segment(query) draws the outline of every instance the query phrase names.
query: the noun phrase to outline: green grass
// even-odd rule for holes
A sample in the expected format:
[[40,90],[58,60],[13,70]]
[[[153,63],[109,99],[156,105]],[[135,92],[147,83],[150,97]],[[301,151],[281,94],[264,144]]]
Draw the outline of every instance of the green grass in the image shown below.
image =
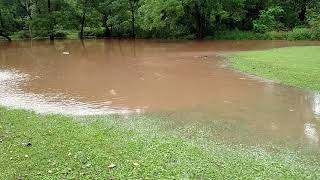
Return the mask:
[[320,91],[320,47],[314,46],[309,46],[307,47],[297,47],[281,48],[263,51],[259,51],[243,52],[233,55],[229,57],[232,67],[243,72],[253,74],[265,78],[277,81],[287,85],[306,89]]
[[[91,117],[74,118],[56,115],[38,115],[31,112],[20,110],[10,110],[0,107],[0,179],[16,179],[20,178],[33,179],[106,179],[114,178],[119,179],[135,179],[139,178],[148,179],[251,179],[259,178],[266,179],[317,179],[320,175],[320,168],[318,159],[301,159],[293,152],[279,153],[271,153],[259,148],[246,148],[220,143],[214,143],[206,146],[202,146],[177,135],[158,132],[156,127],[148,123],[147,116],[132,116],[126,119],[120,116],[110,116],[97,118]],[[145,127],[151,126],[147,133],[136,127]],[[127,121],[134,124],[121,126]],[[112,164],[116,164],[115,168],[108,168]],[[31,142],[31,146],[26,145]]]

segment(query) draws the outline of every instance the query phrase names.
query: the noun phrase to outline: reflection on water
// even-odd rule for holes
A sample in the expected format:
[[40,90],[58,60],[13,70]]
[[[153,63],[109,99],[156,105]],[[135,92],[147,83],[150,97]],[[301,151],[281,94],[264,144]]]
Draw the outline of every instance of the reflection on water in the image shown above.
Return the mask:
[[316,115],[320,117],[320,93],[315,93],[314,96],[313,106],[313,110],[315,114]]
[[305,135],[307,138],[310,144],[317,144],[319,141],[319,136],[317,131],[316,126],[315,124],[306,123],[304,129],[305,127],[304,131]]
[[[189,41],[177,42],[134,40],[92,40],[83,42],[77,41],[57,41],[50,43],[46,41],[24,42],[15,42],[8,44],[0,44],[0,104],[5,105],[30,109],[43,113],[60,113],[78,115],[138,112],[173,112],[176,119],[177,124],[187,125],[194,122],[208,126],[215,120],[221,120],[245,124],[254,135],[248,135],[248,139],[279,139],[295,143],[301,143],[305,138],[307,143],[320,146],[319,137],[320,94],[307,92],[245,76],[223,67],[220,55],[226,52],[249,50],[267,49],[277,47],[305,45],[318,45],[319,42],[252,41],[243,41],[239,42],[229,41]],[[225,136],[235,137],[244,135],[238,132],[226,131]]]

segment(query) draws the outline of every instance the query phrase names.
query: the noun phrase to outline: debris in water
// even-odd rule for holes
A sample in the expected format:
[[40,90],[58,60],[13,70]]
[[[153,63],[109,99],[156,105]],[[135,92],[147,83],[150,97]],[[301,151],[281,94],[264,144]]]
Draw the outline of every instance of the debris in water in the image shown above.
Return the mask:
[[29,142],[30,143],[22,143],[23,146],[30,147],[33,145]]
[[71,53],[67,52],[64,52],[61,54],[65,55],[69,55]]
[[292,112],[296,111],[293,109],[288,110],[291,112]]
[[194,58],[209,59],[208,58],[208,56],[194,56]]
[[110,94],[114,96],[115,95],[117,94],[115,90],[113,89],[112,88],[109,92]]
[[107,167],[110,169],[115,168],[117,166],[115,164],[111,164]]
[[139,166],[141,165],[137,163],[133,163],[134,166]]

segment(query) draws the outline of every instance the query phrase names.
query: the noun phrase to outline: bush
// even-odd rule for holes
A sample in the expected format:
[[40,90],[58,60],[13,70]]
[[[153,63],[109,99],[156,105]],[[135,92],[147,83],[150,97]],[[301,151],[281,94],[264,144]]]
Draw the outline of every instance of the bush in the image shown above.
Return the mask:
[[277,6],[275,7],[270,8],[267,10],[263,10],[260,15],[258,20],[253,21],[255,31],[261,33],[265,33],[269,31],[273,31],[279,28],[280,24],[278,20],[275,18],[278,17],[282,12],[283,14],[283,10],[281,7]]
[[23,39],[29,39],[30,37],[29,31],[23,30],[21,31],[19,31],[12,34],[11,38],[14,39],[18,40]]
[[310,22],[311,30],[311,38],[314,40],[320,40],[320,18],[318,18],[315,20]]
[[293,29],[293,31],[289,32],[288,31],[287,39],[290,40],[311,40],[312,38],[312,33],[310,29],[306,28],[297,28]]
[[104,28],[95,28],[85,27],[84,30],[83,36],[88,37],[95,37],[99,38],[104,37],[104,32],[105,34],[104,30],[105,32]]
[[282,31],[272,31],[265,33],[265,34],[267,38],[267,39],[274,40],[286,40],[287,38],[287,34],[289,33]]
[[267,39],[266,35],[265,34],[257,33],[249,31],[243,31],[235,30],[233,31],[229,31],[218,33],[213,37],[214,39],[223,40],[262,40]]
[[54,34],[55,37],[60,38],[66,38],[68,33],[69,32],[62,30],[58,30],[60,31],[56,31]]

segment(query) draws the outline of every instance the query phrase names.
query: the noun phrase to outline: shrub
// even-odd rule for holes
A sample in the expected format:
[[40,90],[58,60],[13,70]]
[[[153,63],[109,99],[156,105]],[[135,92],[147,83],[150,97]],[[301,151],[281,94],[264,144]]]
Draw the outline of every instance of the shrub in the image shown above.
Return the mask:
[[99,38],[104,37],[104,28],[94,28],[86,27],[85,26],[83,35],[87,37],[97,37]]
[[310,27],[311,33],[311,38],[314,40],[320,40],[320,17],[310,22],[310,23],[311,29]]
[[66,38],[68,33],[69,32],[62,30],[58,30],[60,31],[56,31],[54,34],[55,37],[60,38]]
[[270,8],[267,10],[263,10],[260,15],[258,20],[253,21],[255,31],[260,33],[264,33],[269,31],[273,31],[279,28],[280,24],[278,20],[275,18],[278,17],[282,12],[283,14],[283,10],[281,7],[277,6],[275,7]]
[[11,37],[13,38],[11,39],[18,39],[16,40],[25,39],[29,39],[30,38],[30,34],[29,31],[23,30],[22,31],[18,31],[13,33]]
[[274,40],[286,40],[287,38],[287,32],[281,31],[272,31],[265,33],[267,39]]
[[249,31],[243,31],[235,30],[233,31],[229,31],[218,33],[214,36],[214,39],[227,40],[262,40],[267,39],[266,35],[259,33],[257,33]]
[[312,37],[312,33],[310,29],[306,28],[297,28],[293,29],[293,31],[289,32],[288,31],[287,39],[290,40],[310,40]]

